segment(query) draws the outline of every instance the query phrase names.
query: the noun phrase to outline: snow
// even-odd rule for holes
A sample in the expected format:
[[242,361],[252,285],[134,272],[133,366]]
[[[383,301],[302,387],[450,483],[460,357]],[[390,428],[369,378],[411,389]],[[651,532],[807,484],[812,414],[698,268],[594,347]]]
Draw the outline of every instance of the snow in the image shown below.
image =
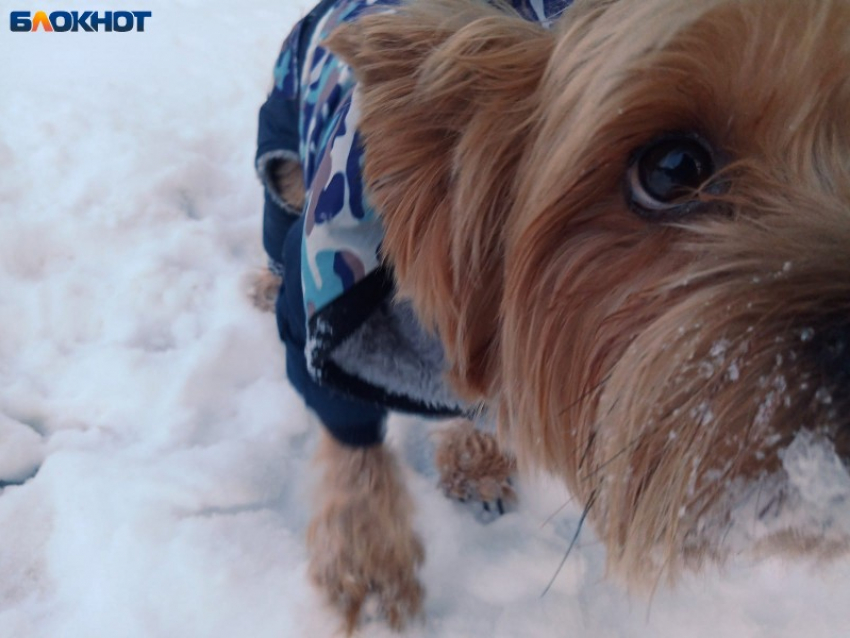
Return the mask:
[[[153,10],[144,34],[11,34],[4,11],[0,37],[0,486],[0,606],[0,638],[130,637],[333,636],[337,623],[307,582],[303,534],[308,517],[311,485],[310,462],[318,428],[287,384],[273,319],[255,310],[246,299],[246,278],[264,263],[260,246],[261,191],[252,171],[256,115],[270,81],[272,63],[289,26],[308,8],[307,0],[247,0],[238,5],[222,0],[133,3],[114,0],[109,9]],[[519,510],[483,526],[467,508],[444,499],[434,487],[427,425],[397,417],[390,423],[390,442],[408,462],[409,485],[419,506],[417,524],[429,551],[422,577],[428,590],[426,621],[407,632],[421,637],[620,637],[833,638],[847,635],[850,624],[850,569],[846,561],[814,568],[788,562],[737,560],[726,569],[686,578],[675,591],[661,586],[649,601],[633,597],[605,577],[603,549],[586,528],[547,595],[541,597],[574,533],[582,511],[556,482],[540,478],[521,481]],[[811,482],[811,454],[796,448],[785,459],[786,468],[817,508],[848,497],[848,483]],[[371,638],[392,635],[383,625],[372,621],[360,633]],[[39,10],[70,9],[68,4],[44,0]]]
[[760,543],[769,543],[778,535],[786,534],[791,529],[796,538],[820,538],[837,545],[843,543],[850,534],[850,475],[831,444],[822,437],[806,430],[799,431],[789,446],[780,452],[782,470],[754,482],[734,483],[729,492],[735,503],[730,516],[730,523],[722,525],[726,547],[742,552],[747,548],[758,547]]
[[803,500],[822,512],[833,512],[849,520],[847,511],[841,505],[850,502],[850,477],[846,469],[827,442],[807,432],[801,432],[796,436],[794,441],[782,455],[783,465],[790,479],[790,483],[799,493]]

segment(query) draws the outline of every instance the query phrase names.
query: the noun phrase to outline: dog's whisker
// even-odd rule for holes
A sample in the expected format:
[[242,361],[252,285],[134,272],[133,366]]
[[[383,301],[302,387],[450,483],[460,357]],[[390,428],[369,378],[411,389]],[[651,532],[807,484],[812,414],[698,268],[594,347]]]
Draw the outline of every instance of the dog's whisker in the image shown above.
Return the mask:
[[593,386],[585,391],[575,400],[562,409],[558,414],[559,418],[563,416],[572,409],[581,404],[587,401],[589,397],[606,385],[610,378],[610,373]]
[[[753,525],[764,516],[761,504],[761,500],[763,493],[763,485],[760,483],[758,487],[756,498],[756,503],[754,512]],[[770,508],[770,503],[769,501],[765,508]]]
[[612,404],[606,413],[590,430],[581,456],[579,460],[578,467],[579,471],[583,469],[594,445],[602,422],[613,412],[619,401],[619,397],[612,402]]
[[642,432],[636,436],[633,440],[625,445],[617,452],[588,472],[579,478],[584,481],[594,477],[596,475],[606,469],[611,464],[635,447],[639,445],[644,438],[651,434],[651,432]]
[[579,460],[578,467],[580,470],[583,469],[593,447],[593,445],[598,433],[597,429],[593,428],[588,435],[586,444]]
[[578,522],[576,530],[562,559],[554,574],[542,593],[541,598],[545,596],[551,588],[560,572],[564,566],[569,556],[577,541],[586,519],[592,507],[596,500],[597,495],[597,491],[593,490],[585,506]]
[[775,503],[778,501],[779,495],[774,495],[763,508],[757,510],[756,515],[756,520],[762,520],[767,514]]
[[560,506],[549,516],[541,523],[540,527],[541,529],[547,525],[552,522],[557,515],[561,512],[571,503],[575,500],[574,497],[571,497]]

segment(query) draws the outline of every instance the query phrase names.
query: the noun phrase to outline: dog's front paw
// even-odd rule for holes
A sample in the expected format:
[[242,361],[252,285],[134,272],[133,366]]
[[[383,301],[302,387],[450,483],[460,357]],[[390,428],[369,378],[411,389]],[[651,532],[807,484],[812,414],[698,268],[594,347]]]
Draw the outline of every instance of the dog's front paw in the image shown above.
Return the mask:
[[312,522],[309,537],[311,555],[310,574],[313,581],[324,593],[328,601],[344,618],[346,629],[349,633],[356,627],[370,602],[377,604],[377,612],[393,629],[400,630],[421,612],[424,591],[416,576],[416,572],[424,557],[423,545],[414,534],[401,533],[388,527],[381,528],[381,523],[368,524],[374,513],[364,511],[356,513],[343,506],[336,512],[326,512]]
[[393,629],[400,630],[410,621],[421,614],[424,590],[417,577],[417,572],[424,559],[424,549],[412,526],[412,504],[402,482],[399,469],[389,451],[379,447],[364,449],[347,448],[326,437],[319,455],[325,471],[319,494],[320,509],[311,522],[308,533],[311,578],[343,617],[347,631],[351,633],[361,619],[365,607],[374,602],[378,612]]
[[435,461],[440,475],[439,486],[448,497],[464,502],[473,501],[483,504],[483,518],[491,518],[504,513],[507,509],[516,503],[516,494],[512,485],[512,477],[516,470],[515,461],[501,452],[495,437],[490,434],[476,430],[470,422],[462,422],[443,433],[437,449]]

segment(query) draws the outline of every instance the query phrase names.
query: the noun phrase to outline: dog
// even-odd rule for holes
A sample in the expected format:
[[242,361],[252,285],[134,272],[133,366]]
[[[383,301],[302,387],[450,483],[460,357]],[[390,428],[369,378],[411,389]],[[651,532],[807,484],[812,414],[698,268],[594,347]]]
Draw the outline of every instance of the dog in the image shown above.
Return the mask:
[[[632,586],[652,585],[743,550],[821,560],[846,554],[850,544],[850,128],[850,1],[841,0],[598,0],[553,3],[416,0],[396,6],[373,1],[327,0],[294,30],[278,61],[275,90],[264,108],[277,121],[299,122],[300,141],[275,146],[261,124],[258,170],[267,188],[266,227],[283,227],[286,241],[266,241],[277,278],[265,290],[275,300],[290,378],[325,425],[317,460],[323,473],[308,534],[311,577],[353,631],[367,597],[375,596],[389,624],[397,630],[421,613],[424,591],[416,575],[425,553],[411,523],[412,504],[393,453],[380,443],[385,406],[496,424],[496,438],[465,423],[448,435],[437,455],[444,489],[453,497],[491,502],[512,499],[510,476],[516,467],[549,471],[564,480],[607,548],[608,570]],[[331,286],[337,297],[323,305],[312,298]],[[337,230],[346,225],[357,237],[346,244]],[[344,216],[338,229],[318,227]]]

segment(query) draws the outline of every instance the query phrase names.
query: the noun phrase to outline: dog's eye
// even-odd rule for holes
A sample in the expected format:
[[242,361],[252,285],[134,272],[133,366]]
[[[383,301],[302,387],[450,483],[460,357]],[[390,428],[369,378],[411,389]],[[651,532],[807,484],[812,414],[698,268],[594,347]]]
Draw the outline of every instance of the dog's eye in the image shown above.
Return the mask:
[[711,149],[700,139],[683,134],[662,137],[647,145],[637,152],[628,170],[628,187],[631,203],[638,213],[652,216],[661,213],[675,213],[692,199],[695,192],[714,174],[715,168]]

